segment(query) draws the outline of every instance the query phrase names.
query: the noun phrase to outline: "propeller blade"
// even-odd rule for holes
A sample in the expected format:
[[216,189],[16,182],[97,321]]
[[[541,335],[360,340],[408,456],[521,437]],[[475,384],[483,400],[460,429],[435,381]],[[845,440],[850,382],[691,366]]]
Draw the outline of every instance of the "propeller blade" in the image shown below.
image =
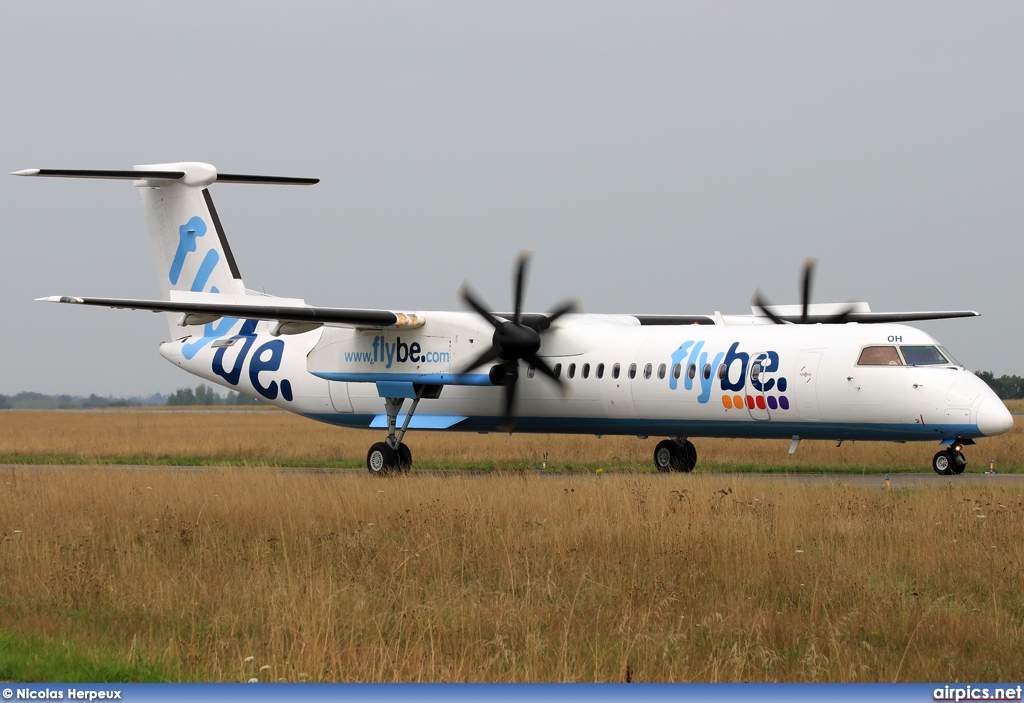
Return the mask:
[[521,324],[522,304],[525,290],[525,280],[526,272],[531,254],[525,251],[520,253],[517,268],[517,273],[514,282],[514,321],[516,325]]
[[497,328],[501,325],[501,321],[496,318],[482,303],[472,292],[467,283],[464,283],[459,293],[461,298],[473,309],[490,323],[493,327]]
[[503,373],[505,378],[504,395],[504,416],[500,428],[503,431],[511,431],[514,425],[514,414],[516,399],[516,388],[518,381],[519,364],[517,360],[506,361],[503,365]]
[[500,347],[496,345],[492,345],[471,363],[462,370],[463,373],[468,372],[479,367],[501,358],[502,351]]
[[534,366],[535,369],[556,383],[564,395],[566,390],[566,384],[547,364],[544,360],[535,355],[525,360]]
[[545,315],[545,317],[537,324],[536,328],[538,332],[546,331],[557,320],[565,314],[579,312],[580,308],[579,301],[574,299],[565,301],[556,308]]
[[504,387],[505,391],[504,395],[505,399],[504,414],[504,420],[502,424],[502,429],[510,429],[513,423],[514,411],[516,396],[516,385],[517,381],[513,381]]
[[777,315],[770,309],[770,305],[762,296],[759,290],[756,290],[751,304],[758,309],[776,324],[787,324],[787,322]]
[[849,322],[851,314],[857,310],[858,305],[850,305],[846,310],[826,318],[821,322],[824,324],[844,324]]
[[813,273],[817,260],[809,257],[804,264],[802,282],[802,308],[800,324],[807,324],[808,322]]

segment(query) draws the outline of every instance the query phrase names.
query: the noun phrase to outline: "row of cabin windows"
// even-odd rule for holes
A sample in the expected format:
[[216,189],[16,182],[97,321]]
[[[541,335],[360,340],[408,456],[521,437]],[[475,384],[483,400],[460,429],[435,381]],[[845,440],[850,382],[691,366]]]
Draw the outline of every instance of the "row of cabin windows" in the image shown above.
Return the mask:
[[[575,379],[578,369],[581,379],[588,379],[591,375],[592,368],[590,363],[584,363],[578,367],[576,363],[570,363],[566,368],[566,378]],[[593,369],[593,374],[598,379],[602,379],[605,374],[605,363],[599,363]],[[654,374],[654,366],[649,362],[643,369],[643,379],[651,379]],[[665,379],[668,371],[667,365],[663,363],[657,367],[657,379]],[[673,378],[678,380],[681,376],[683,371],[682,365],[678,363],[673,366],[671,371]],[[691,364],[686,371],[688,378],[692,380],[696,378],[698,371],[697,364]],[[634,363],[628,367],[627,375],[630,380],[635,379],[638,371],[638,365]],[[611,378],[618,379],[621,374],[621,365],[617,363],[611,366]],[[706,380],[711,378],[712,370],[711,364],[705,364],[701,372],[702,377]],[[724,379],[727,371],[726,364],[721,364],[716,372],[719,379]],[[556,378],[561,378],[562,368],[562,363],[556,363],[552,369]],[[532,379],[535,375],[535,366],[531,364],[528,369],[527,376]]]

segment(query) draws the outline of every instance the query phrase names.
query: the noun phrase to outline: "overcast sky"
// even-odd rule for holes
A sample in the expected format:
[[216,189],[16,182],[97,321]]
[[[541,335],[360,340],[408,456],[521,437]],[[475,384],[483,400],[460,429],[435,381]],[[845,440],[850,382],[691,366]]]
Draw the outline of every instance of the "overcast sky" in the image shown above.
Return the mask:
[[[466,278],[494,308],[510,307],[510,275],[518,250],[535,251],[526,307],[541,311],[572,295],[590,312],[744,313],[757,286],[775,303],[796,303],[800,265],[809,256],[820,258],[814,301],[868,300],[874,310],[977,309],[983,318],[922,324],[970,368],[1023,375],[1021,302],[1024,202],[1024,3],[545,2],[294,3],[124,2],[0,4],[0,165],[5,172],[31,167],[110,168],[183,160],[207,161],[228,172],[321,177],[311,189],[219,184],[212,191],[246,286],[320,305],[432,310],[458,308],[457,291]],[[169,335],[163,315],[34,303],[32,298],[55,294],[157,298],[157,279],[137,192],[126,182],[26,179],[0,175],[4,267],[0,287],[5,316],[0,393],[149,394],[199,382],[160,358],[156,345]]]

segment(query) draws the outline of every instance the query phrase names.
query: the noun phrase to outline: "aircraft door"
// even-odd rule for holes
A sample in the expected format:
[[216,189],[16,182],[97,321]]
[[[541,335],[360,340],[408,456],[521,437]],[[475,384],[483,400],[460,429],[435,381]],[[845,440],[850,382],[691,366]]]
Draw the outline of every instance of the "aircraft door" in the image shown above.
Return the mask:
[[819,408],[816,389],[817,383],[817,373],[822,353],[818,351],[807,351],[800,354],[796,366],[797,374],[791,385],[794,391],[796,405],[801,418],[805,420],[818,420],[822,418]]
[[335,412],[340,413],[353,413],[353,408],[350,398],[348,388],[348,382],[328,381],[330,399]]
[[608,418],[636,418],[637,414],[633,396],[633,380],[629,377],[631,365],[634,369],[634,374],[640,373],[635,366],[637,343],[633,341],[619,339],[611,342],[602,355],[606,361],[604,363],[603,377],[599,382],[601,401]]
[[767,403],[768,397],[767,392],[774,388],[775,382],[772,377],[772,372],[777,370],[778,366],[776,354],[774,368],[768,353],[751,354],[751,363],[746,377],[745,400],[748,411],[752,419],[760,421],[766,421],[771,419],[771,414]]

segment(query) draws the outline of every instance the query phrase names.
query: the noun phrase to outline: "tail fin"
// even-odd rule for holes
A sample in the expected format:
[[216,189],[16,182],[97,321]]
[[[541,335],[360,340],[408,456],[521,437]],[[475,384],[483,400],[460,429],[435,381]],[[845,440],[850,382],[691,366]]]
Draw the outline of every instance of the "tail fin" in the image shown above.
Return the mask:
[[207,187],[217,179],[216,169],[206,164],[182,163],[150,165],[135,168],[144,171],[176,171],[185,173],[181,179],[170,181],[149,178],[138,183],[156,261],[159,283],[165,299],[170,299],[171,290],[245,295],[244,286]]
[[[139,187],[157,266],[158,281],[165,300],[173,299],[175,291],[185,291],[243,296],[247,293],[209,192],[209,186],[215,182],[256,183],[307,185],[318,183],[318,179],[260,176],[236,174],[219,174],[211,164],[196,162],[135,166],[131,171],[32,169],[21,171],[15,175],[114,179],[131,180]],[[197,331],[179,326],[175,317],[170,317],[171,337],[180,337]]]

